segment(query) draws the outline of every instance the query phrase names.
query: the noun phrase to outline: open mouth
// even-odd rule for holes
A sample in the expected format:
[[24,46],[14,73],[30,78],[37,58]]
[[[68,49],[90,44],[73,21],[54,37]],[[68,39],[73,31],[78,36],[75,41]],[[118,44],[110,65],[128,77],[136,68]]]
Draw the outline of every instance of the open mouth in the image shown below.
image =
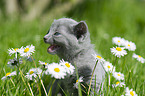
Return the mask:
[[47,50],[49,53],[54,53],[61,48],[60,47],[59,45],[52,44],[54,45],[50,45]]

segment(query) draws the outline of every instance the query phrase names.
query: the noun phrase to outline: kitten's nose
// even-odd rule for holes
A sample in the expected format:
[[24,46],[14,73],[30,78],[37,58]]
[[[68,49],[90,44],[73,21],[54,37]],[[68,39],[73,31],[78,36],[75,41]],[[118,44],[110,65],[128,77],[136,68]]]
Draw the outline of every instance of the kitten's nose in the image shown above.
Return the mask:
[[44,36],[44,38],[43,38],[45,43],[53,44],[53,40],[52,36],[50,37],[51,36],[47,37],[49,36]]
[[43,38],[44,40],[45,43],[47,39],[46,37]]

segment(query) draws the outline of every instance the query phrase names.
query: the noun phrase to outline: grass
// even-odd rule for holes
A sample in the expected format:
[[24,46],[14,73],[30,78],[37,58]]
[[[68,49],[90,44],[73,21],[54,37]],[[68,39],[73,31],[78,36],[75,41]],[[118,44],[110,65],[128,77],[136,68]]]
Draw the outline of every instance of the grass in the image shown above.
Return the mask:
[[[66,17],[70,17],[78,21],[85,20],[88,26],[91,36],[92,43],[94,44],[96,52],[102,55],[104,58],[112,63],[114,62],[115,58],[110,52],[110,48],[114,46],[112,43],[112,37],[117,36],[125,38],[127,40],[135,42],[137,48],[135,53],[140,55],[145,58],[145,43],[144,45],[145,40],[144,35],[145,37],[145,15],[144,11],[145,7],[145,2],[142,0],[91,0],[87,1],[80,5],[76,8],[72,9],[72,11],[63,15]],[[22,22],[18,20],[6,19],[1,18],[0,27],[0,52],[1,56],[0,61],[0,66],[1,64],[0,71],[1,72],[0,79],[4,76],[6,72],[12,71],[16,70],[7,67],[7,62],[11,57],[7,54],[7,49],[11,48],[15,48],[32,44],[36,47],[36,51],[33,56],[38,67],[38,61],[41,60],[50,63],[59,61],[59,58],[57,56],[48,54],[46,50],[48,45],[43,42],[43,37],[47,32],[53,20],[45,20],[47,21],[35,20],[26,22]],[[125,75],[125,79],[126,85],[136,91],[137,94],[141,96],[145,95],[145,74],[144,70],[145,68],[145,64],[142,64],[131,58],[133,57],[131,51],[128,55],[118,60],[116,64],[116,68],[117,72],[121,72]],[[14,80],[15,88],[13,84],[10,80],[4,81],[0,80],[0,94],[8,96],[12,95],[13,96],[17,95],[21,96],[28,91],[21,78],[13,78]],[[121,95],[122,89],[119,88],[114,90],[115,89],[111,88],[109,90],[105,82],[104,87],[104,94],[110,96],[114,95],[117,96]],[[27,72],[31,68],[36,66],[31,62],[27,62],[26,60],[25,65],[21,66],[22,69]],[[33,87],[33,93],[36,92],[35,94],[39,95],[35,84]],[[19,82],[15,81],[19,79]],[[50,77],[47,78],[50,80]],[[48,81],[48,83],[52,81]],[[114,81],[111,82],[114,83]],[[62,17],[57,17],[60,18]],[[30,94],[25,94],[28,95]]]

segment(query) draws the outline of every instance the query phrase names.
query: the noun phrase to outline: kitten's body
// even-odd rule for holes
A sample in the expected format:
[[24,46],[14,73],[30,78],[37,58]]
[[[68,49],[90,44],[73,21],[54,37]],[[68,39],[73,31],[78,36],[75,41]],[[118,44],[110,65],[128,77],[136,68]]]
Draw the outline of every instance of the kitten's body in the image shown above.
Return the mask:
[[[76,65],[78,70],[79,76],[83,76],[83,80],[85,85],[89,85],[90,80],[92,73],[94,67],[96,62],[94,57],[91,55],[95,54],[95,52],[93,46],[90,41],[90,36],[86,23],[82,21],[81,22],[77,22],[71,19],[66,18],[62,18],[62,19],[55,20],[52,25],[49,32],[45,37],[44,35],[44,40],[47,44],[48,43],[52,45],[48,48],[48,52],[52,54],[56,54],[61,58],[59,59],[64,59],[64,60],[69,62],[74,65],[75,63]],[[92,85],[94,88],[95,80],[95,74],[96,76],[96,93],[99,89],[101,84],[105,73],[100,63],[98,63],[94,73]],[[77,96],[77,88],[76,90],[73,86],[73,82],[74,84],[76,80],[76,73],[74,73],[73,76],[69,77],[64,80],[65,84],[63,84],[68,86],[65,86],[72,95],[73,93],[73,96]]]

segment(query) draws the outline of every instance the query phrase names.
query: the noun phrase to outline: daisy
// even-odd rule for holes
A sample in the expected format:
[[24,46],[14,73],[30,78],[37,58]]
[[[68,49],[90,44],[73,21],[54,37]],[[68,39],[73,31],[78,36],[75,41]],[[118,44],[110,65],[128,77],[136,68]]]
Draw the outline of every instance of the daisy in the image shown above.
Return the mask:
[[47,70],[46,69],[45,74],[50,74],[52,78],[53,77],[57,79],[64,79],[64,76],[66,76],[66,69],[62,66],[57,63],[51,63],[53,64],[49,64]]
[[126,50],[123,50],[126,48],[122,47],[116,47],[118,46],[111,48],[109,49],[111,49],[111,53],[112,53],[116,56],[120,58],[122,56],[126,55],[127,54]]
[[30,80],[35,80],[35,79],[37,76],[35,73],[31,72],[28,74],[28,73],[26,74],[28,75],[24,76]]
[[104,62],[105,61],[104,58],[103,59],[100,55],[94,54],[93,53],[93,57],[97,60],[96,61],[98,60],[100,62]]
[[126,40],[124,38],[118,37],[113,37],[112,40],[113,44],[115,44],[119,46],[123,46],[125,44]]
[[46,67],[47,69],[48,63],[44,62],[39,60],[39,62],[38,60],[39,64],[43,65],[45,69]]
[[121,87],[125,86],[125,82],[123,82],[117,81],[116,84],[111,85],[114,87],[118,87],[117,86]]
[[35,77],[36,79],[37,75],[37,74],[41,74],[42,72],[43,71],[39,68],[32,68],[32,70],[31,68],[27,74],[26,72],[27,75],[25,77],[31,80],[34,80]]
[[6,75],[5,76],[0,79],[2,80],[6,80],[6,78],[10,78],[12,76],[16,75],[16,71],[13,72],[9,73],[11,72],[6,73]]
[[63,66],[65,67],[63,68],[65,68],[67,73],[71,75],[73,74],[75,67],[71,65],[72,64],[68,62],[63,60],[62,61],[61,59],[59,64]]
[[77,81],[76,79],[76,84],[75,82],[74,87],[78,89],[78,86],[79,82],[83,82],[83,77],[81,76]]
[[8,50],[10,56],[12,56],[10,55],[15,54],[16,59],[17,57],[17,53],[19,53],[21,49],[17,48],[13,49],[13,48],[9,49]]
[[120,72],[114,72],[113,75],[115,79],[116,77],[116,80],[124,80],[124,74],[123,74]]
[[105,63],[104,61],[103,67],[104,65],[104,70],[105,68],[106,72],[112,72],[110,73],[115,72],[115,67],[112,65],[113,64],[107,61]]
[[135,43],[134,43],[130,41],[126,41],[125,44],[125,48],[129,50],[130,51],[135,51],[136,47]]
[[11,57],[11,55],[16,53],[20,51],[19,50],[18,48],[14,48],[16,49],[10,48],[12,49],[8,49],[9,54]]
[[133,56],[133,58],[135,58],[142,63],[145,63],[145,59],[139,55],[138,55],[134,53]]
[[20,54],[22,57],[30,57],[31,54],[32,56],[32,52],[33,54],[35,50],[35,46],[31,45],[29,45],[23,48],[23,46],[21,47],[22,51],[21,49]]
[[8,66],[12,67],[13,66],[17,66],[18,64],[22,64],[22,62],[21,58],[19,58],[19,62],[16,58],[13,59],[9,59],[8,64],[7,62]]
[[126,89],[126,92],[125,96],[136,96],[138,95],[134,92],[136,91],[132,91],[134,90],[132,89],[129,90],[128,86]]

